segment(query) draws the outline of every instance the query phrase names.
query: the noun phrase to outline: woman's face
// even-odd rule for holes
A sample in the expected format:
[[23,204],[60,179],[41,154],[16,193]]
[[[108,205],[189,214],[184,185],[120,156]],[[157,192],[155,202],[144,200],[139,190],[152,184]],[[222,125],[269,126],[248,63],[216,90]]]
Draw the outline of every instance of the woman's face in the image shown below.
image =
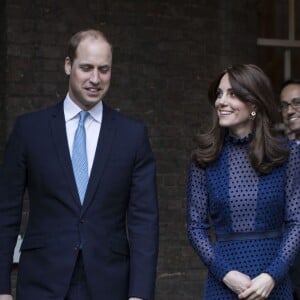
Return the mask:
[[230,84],[227,72],[222,78],[218,87],[217,95],[215,103],[215,107],[219,120],[219,125],[222,127],[227,127],[232,135],[240,137],[243,137],[247,135],[252,132],[253,126],[253,120],[249,119],[249,117],[252,111],[255,111],[255,106],[252,104],[243,102],[238,98],[235,95]]

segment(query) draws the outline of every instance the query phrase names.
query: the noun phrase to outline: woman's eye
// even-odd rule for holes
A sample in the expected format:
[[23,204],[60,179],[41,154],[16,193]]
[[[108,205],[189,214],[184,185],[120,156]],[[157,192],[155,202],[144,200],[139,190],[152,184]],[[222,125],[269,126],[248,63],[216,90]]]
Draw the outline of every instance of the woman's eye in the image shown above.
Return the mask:
[[222,91],[219,91],[219,89],[216,93],[216,98],[221,98],[222,96]]

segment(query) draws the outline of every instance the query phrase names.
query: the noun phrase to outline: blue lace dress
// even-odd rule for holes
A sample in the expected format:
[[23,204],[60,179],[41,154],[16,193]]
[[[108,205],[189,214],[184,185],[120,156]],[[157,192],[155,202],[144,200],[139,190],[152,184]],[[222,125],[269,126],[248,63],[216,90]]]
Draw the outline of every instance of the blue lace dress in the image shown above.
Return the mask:
[[[246,274],[253,278],[263,272],[271,275],[275,281],[275,286],[268,299],[292,300],[292,291],[288,271],[300,246],[300,153],[296,144],[291,143],[291,151],[288,162],[282,166],[275,169],[271,174],[258,176],[250,164],[247,153],[248,138],[238,139],[231,137],[226,137],[221,155],[217,161],[202,170],[192,162],[189,169],[187,196],[187,217],[188,237],[197,253],[208,268],[208,272],[203,299],[215,300],[238,299],[236,295],[222,282],[222,278],[231,270],[237,270]],[[219,238],[213,243],[210,237],[210,223],[217,237],[226,237],[225,239]],[[261,233],[270,235],[261,239]],[[284,225],[285,229],[279,234]],[[239,238],[235,239],[236,234]]]

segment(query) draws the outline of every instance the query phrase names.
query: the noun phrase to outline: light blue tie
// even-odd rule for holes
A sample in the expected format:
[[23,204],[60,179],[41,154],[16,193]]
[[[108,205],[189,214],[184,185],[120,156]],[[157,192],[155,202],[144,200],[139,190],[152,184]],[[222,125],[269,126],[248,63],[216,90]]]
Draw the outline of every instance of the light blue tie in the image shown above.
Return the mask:
[[78,191],[78,193],[80,198],[81,204],[83,203],[89,178],[88,171],[88,166],[86,148],[86,134],[85,130],[84,123],[89,113],[82,110],[79,114],[79,118],[78,126],[76,130],[73,143],[72,156],[72,160],[73,170]]

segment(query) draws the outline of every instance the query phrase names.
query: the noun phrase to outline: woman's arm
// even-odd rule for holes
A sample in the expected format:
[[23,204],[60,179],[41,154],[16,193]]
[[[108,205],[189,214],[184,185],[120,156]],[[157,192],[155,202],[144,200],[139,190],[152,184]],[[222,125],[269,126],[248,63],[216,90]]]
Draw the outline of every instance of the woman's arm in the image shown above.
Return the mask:
[[209,210],[207,185],[205,175],[205,170],[200,168],[193,163],[191,163],[189,167],[188,173],[187,196],[187,229],[188,237],[193,247],[203,262],[210,270],[218,280],[222,281],[224,277],[229,271],[233,270],[233,268],[226,260],[226,258],[216,255],[213,244],[210,239],[209,232],[210,227],[209,220]]

